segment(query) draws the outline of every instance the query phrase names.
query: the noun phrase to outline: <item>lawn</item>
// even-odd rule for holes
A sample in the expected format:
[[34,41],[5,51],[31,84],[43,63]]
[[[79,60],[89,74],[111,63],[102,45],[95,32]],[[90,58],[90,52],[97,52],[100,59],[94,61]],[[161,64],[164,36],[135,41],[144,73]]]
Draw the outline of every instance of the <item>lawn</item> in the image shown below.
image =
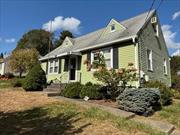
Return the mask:
[[52,134],[61,135],[70,135],[74,134],[81,135],[128,135],[132,134],[135,135],[142,135],[149,134],[156,135],[161,133],[149,127],[139,123],[129,120],[124,119],[110,114],[97,108],[86,109],[82,107],[69,102],[61,101],[49,98],[45,95],[40,92],[25,92],[21,90],[17,91],[8,90],[4,90],[0,92],[0,134],[10,135],[15,134],[25,135],[24,134],[32,135],[36,134],[37,135],[54,135]]
[[157,112],[156,112],[154,116],[152,116],[152,118],[157,119],[164,120],[169,122],[173,124],[178,128],[180,129],[180,100],[174,100],[172,105],[167,106],[162,108],[162,110]]
[[0,89],[7,88],[7,87],[11,87],[11,80],[0,80]]

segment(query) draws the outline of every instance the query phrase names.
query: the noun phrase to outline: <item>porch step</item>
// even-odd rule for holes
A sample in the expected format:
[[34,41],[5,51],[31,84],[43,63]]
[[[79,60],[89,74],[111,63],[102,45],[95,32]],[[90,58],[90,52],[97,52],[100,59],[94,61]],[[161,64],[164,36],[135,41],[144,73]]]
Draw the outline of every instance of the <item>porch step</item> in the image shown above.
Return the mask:
[[46,93],[48,97],[59,96],[60,96],[60,92],[55,91],[57,92],[53,91],[55,92],[51,91],[44,91],[45,95]]
[[48,87],[43,90],[44,91],[51,91],[55,92],[56,91],[60,91],[60,88],[54,88]]

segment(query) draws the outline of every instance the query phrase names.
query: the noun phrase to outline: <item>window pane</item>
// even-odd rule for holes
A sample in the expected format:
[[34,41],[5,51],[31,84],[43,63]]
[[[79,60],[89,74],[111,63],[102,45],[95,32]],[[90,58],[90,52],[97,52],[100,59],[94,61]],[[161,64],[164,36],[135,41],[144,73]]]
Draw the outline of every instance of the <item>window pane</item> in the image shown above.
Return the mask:
[[53,67],[50,67],[50,71],[48,72],[52,73],[53,71]]
[[105,62],[107,67],[110,68],[111,67],[111,63],[110,59],[106,59]]
[[54,67],[54,72],[58,72],[58,67]]

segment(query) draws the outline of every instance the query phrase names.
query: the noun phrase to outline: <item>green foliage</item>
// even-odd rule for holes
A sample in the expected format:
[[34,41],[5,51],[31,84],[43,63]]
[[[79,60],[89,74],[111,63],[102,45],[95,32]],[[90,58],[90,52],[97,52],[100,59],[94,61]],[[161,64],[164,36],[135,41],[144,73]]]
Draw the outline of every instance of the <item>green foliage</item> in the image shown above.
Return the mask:
[[92,86],[94,84],[92,82],[88,82],[84,85],[87,86]]
[[4,56],[2,52],[0,55],[0,58],[4,58]]
[[170,62],[171,68],[171,72],[172,84],[172,88],[180,92],[180,76],[177,75],[177,72],[180,71],[180,56],[174,56],[172,57],[171,58]]
[[36,64],[30,71],[25,78],[23,85],[23,88],[28,91],[31,90],[31,91],[38,90],[42,90],[46,85],[46,75],[42,68],[41,68],[40,64]]
[[147,116],[148,115],[152,113],[158,108],[160,107],[160,93],[158,89],[146,89],[142,88],[144,89],[125,89],[123,93],[118,96],[117,99],[120,109],[127,110],[125,111],[130,111],[138,114]]
[[79,95],[81,90],[83,86],[78,82],[74,82],[76,83],[71,83],[67,84],[63,90],[62,89],[61,95],[65,97],[74,98],[79,98]]
[[173,92],[171,92],[174,98],[176,99],[180,99],[180,91],[173,89],[170,90]]
[[66,30],[67,31],[62,31],[60,34],[59,38],[55,43],[55,48],[59,47],[63,42],[66,37],[74,38],[72,37],[74,37],[72,33],[71,32]]
[[38,56],[39,54],[36,49],[32,48],[34,49],[21,49],[13,51],[10,57],[9,64],[12,71],[19,72],[19,75],[21,78],[22,74],[23,73],[24,73],[30,70],[31,68],[32,70],[32,67],[38,63]]
[[117,69],[119,70],[112,69],[108,70],[106,67],[104,60],[104,56],[100,56],[102,55],[100,54],[98,59],[99,59],[97,63],[95,63],[93,67],[98,67],[98,68],[93,74],[94,77],[99,81],[103,83],[107,86],[108,90],[111,94],[111,98],[114,99],[119,95],[120,91],[118,89],[118,85],[121,84],[121,86],[125,89],[126,85],[127,87],[128,82],[134,81],[138,78],[136,78],[137,74],[136,75],[136,70],[133,66],[133,63],[129,63],[127,68]]
[[172,93],[170,88],[169,88],[164,84],[158,81],[150,81],[146,83],[145,86],[145,87],[150,88],[158,88],[160,91],[161,99],[161,103],[164,107],[164,105],[168,105],[172,103]]
[[14,77],[13,73],[8,72],[4,74],[5,77],[9,79],[10,79]]
[[85,98],[83,97],[87,96],[91,99],[98,99],[102,98],[102,93],[101,95],[100,90],[101,86],[99,85],[94,84],[90,83],[88,83],[84,86],[83,87],[80,93],[80,98]]
[[14,87],[22,87],[24,79],[25,78],[15,78],[11,80],[11,86]]
[[[23,37],[18,41],[17,46],[15,50],[21,49],[32,48],[36,48],[40,55],[44,56],[45,55],[49,52],[49,42],[50,36],[52,36],[50,32],[40,29],[33,29],[35,30],[31,30],[23,35]],[[52,42],[50,47],[51,49],[52,47]]]

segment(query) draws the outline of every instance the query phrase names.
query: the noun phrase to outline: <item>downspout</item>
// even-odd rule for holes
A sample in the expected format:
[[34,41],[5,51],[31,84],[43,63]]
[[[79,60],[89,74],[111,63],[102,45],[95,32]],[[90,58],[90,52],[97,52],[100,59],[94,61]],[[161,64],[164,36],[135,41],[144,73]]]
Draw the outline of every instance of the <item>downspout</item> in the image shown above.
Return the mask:
[[134,58],[135,64],[134,65],[137,70],[136,72],[138,75],[138,82],[137,80],[135,86],[136,84],[136,88],[138,88],[140,85],[140,72],[139,65],[139,61],[138,57],[139,59],[138,55],[139,57],[138,51],[139,53],[138,49],[139,50],[138,46],[138,42],[136,41],[137,37],[138,36],[134,36],[133,38],[132,36],[132,41],[134,45],[134,49],[135,59]]

